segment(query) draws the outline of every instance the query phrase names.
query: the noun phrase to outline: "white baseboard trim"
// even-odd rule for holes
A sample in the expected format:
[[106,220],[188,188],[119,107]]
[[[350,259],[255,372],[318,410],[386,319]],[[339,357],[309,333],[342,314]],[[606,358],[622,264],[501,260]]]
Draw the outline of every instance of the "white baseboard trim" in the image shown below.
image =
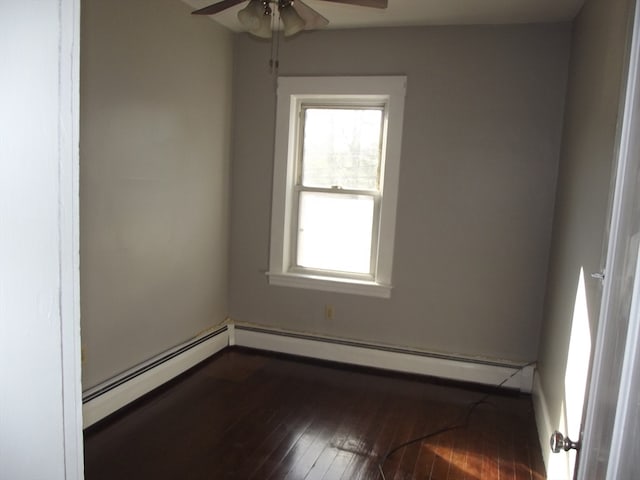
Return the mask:
[[196,365],[207,358],[228,346],[230,325],[225,325],[215,330],[195,338],[121,374],[95,387],[83,392],[83,429],[90,426]]
[[383,345],[379,345],[320,336],[239,324],[234,324],[234,341],[237,346],[259,349],[343,363],[407,373],[431,376],[465,382],[469,382],[520,390],[527,393],[532,393],[534,365],[521,365],[471,358],[457,357]]
[[535,420],[544,464],[547,472],[551,469],[549,463],[551,453],[549,445],[549,440],[554,429],[553,428],[548,409],[547,402],[538,373],[534,378],[532,396]]

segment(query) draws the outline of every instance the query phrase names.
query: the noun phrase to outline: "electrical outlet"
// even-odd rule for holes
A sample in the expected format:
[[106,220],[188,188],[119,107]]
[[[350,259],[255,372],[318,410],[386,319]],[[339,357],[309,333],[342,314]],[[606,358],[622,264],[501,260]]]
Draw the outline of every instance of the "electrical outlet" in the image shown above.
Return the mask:
[[331,305],[327,305],[329,304],[325,305],[325,319],[328,320],[333,320],[334,318],[334,307]]

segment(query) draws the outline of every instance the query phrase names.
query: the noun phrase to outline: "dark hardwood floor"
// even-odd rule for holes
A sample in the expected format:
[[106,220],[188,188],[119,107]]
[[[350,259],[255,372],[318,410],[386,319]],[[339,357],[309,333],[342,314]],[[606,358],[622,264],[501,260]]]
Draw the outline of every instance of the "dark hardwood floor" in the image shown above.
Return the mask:
[[465,426],[435,435],[400,449],[389,456],[383,464],[384,479],[474,480],[543,480],[545,476],[536,435],[530,397],[513,394],[493,394],[469,414],[470,405],[487,395],[471,388],[431,383],[421,378],[392,376],[274,356],[253,351],[235,349],[222,352],[173,383],[85,432],[85,474],[87,480],[113,479],[178,479],[337,480],[382,479],[378,464],[391,449],[411,439],[467,422]]

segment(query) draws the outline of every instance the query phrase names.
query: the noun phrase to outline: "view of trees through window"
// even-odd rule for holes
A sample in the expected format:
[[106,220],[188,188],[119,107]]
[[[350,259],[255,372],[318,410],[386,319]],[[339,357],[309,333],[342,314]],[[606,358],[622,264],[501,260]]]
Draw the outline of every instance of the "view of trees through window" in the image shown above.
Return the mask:
[[304,126],[302,160],[302,185],[309,187],[326,188],[336,187],[355,190],[378,190],[383,112],[382,108],[329,108],[307,107],[304,110]]

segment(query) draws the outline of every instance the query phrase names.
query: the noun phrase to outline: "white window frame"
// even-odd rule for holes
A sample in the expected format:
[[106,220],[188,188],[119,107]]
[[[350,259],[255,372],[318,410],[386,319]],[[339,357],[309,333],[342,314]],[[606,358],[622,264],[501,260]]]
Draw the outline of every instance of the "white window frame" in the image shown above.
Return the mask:
[[[271,231],[269,283],[275,285],[390,298],[398,189],[406,76],[369,76],[365,77],[279,77],[278,83]],[[301,106],[313,103],[323,105],[384,105],[383,136],[380,175],[380,202],[378,222],[378,237],[373,239],[373,272],[369,279],[357,274],[308,272],[292,266],[292,251],[295,247],[293,229],[298,220],[293,217],[296,211],[296,166],[299,150],[299,114]]]

